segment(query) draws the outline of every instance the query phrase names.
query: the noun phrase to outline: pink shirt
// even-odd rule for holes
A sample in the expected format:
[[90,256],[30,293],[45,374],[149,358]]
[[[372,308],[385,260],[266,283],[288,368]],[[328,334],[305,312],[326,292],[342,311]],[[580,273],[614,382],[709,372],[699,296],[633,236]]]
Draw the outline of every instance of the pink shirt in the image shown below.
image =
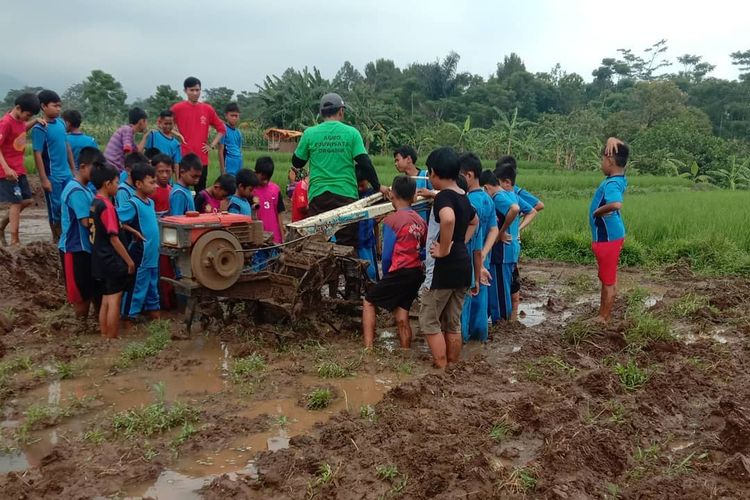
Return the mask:
[[253,189],[253,195],[258,197],[259,203],[259,208],[253,215],[262,221],[265,231],[274,233],[274,243],[282,243],[281,229],[279,223],[277,214],[285,210],[281,195],[281,191],[278,185],[270,181],[266,186],[258,186]]

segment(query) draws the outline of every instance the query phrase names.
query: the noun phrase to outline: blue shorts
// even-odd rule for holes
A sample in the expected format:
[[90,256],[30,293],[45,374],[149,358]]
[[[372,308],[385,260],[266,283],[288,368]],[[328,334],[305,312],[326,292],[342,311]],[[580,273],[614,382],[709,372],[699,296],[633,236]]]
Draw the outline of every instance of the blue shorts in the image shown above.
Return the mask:
[[510,320],[512,313],[512,302],[511,295],[519,291],[517,265],[516,263],[504,263],[500,264],[492,264],[490,268],[492,279],[489,294],[489,302],[488,307],[493,323],[503,320]]
[[488,339],[488,301],[490,293],[490,286],[480,285],[478,294],[475,297],[468,293],[464,301],[462,312],[462,336],[464,342],[475,339],[485,343]]
[[357,248],[358,256],[360,259],[368,261],[369,265],[367,269],[367,275],[370,281],[375,282],[379,280],[379,276],[376,255],[376,250],[373,244],[373,246],[369,248]]
[[51,192],[44,191],[48,214],[48,219],[51,224],[61,224],[61,213],[62,209],[61,202],[61,195],[63,190],[66,185],[72,178],[56,179],[49,178],[52,188]]
[[243,166],[243,159],[241,158],[225,157],[225,172],[234,176],[236,176],[239,171]]
[[159,271],[158,267],[147,268],[139,267],[136,272],[135,279],[132,287],[124,293],[122,301],[122,316],[126,318],[137,316],[143,312],[156,311],[160,311],[159,280]]
[[[19,175],[17,181],[11,181],[5,178],[0,179],[0,202],[14,204],[19,204],[28,199],[32,199],[32,192],[26,175]],[[18,192],[16,192],[16,188],[18,188]]]

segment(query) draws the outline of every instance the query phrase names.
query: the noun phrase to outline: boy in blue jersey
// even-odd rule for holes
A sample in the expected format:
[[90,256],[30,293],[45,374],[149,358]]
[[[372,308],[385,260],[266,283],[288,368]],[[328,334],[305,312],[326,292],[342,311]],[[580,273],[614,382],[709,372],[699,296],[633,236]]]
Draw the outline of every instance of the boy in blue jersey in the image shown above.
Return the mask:
[[[404,144],[393,152],[395,169],[400,173],[414,178],[416,184],[418,196],[434,197],[432,185],[429,180],[427,169],[420,169],[416,168],[417,158],[416,150],[412,147]],[[427,208],[418,212],[422,216],[425,221],[428,221],[430,210],[431,209]]]
[[[540,201],[540,199],[531,193],[516,184],[514,187],[514,191],[518,196],[521,199],[525,201],[527,205],[533,207],[538,212],[544,211],[544,203]],[[511,166],[518,173],[517,163],[514,157],[509,155],[507,155],[499,158],[496,164],[495,172],[496,177],[503,166]]]
[[480,160],[474,153],[466,153],[459,157],[461,171],[467,182],[467,196],[479,219],[479,225],[472,238],[474,251],[473,260],[473,272],[480,274],[480,284],[478,289],[474,289],[465,297],[462,313],[462,336],[464,342],[475,339],[485,343],[488,339],[488,312],[490,253],[499,233],[493,200],[480,186],[480,178],[482,171],[482,165]]
[[619,258],[625,240],[625,229],[621,213],[623,198],[627,185],[625,169],[629,155],[629,147],[617,139],[610,138],[602,152],[601,169],[606,177],[599,186],[592,200],[589,211],[589,222],[592,234],[592,249],[598,265],[598,276],[601,282],[601,301],[597,321],[606,322],[610,319],[616,295],[617,273]]
[[237,127],[240,119],[240,109],[237,103],[231,102],[225,107],[226,133],[221,139],[218,149],[218,153],[221,173],[224,173],[236,176],[239,171],[243,168],[242,147],[243,140],[242,135]]
[[189,211],[195,211],[194,195],[190,187],[197,185],[200,180],[202,174],[203,166],[199,157],[193,153],[189,153],[183,157],[179,164],[179,171],[178,178],[171,190],[169,200],[169,215],[184,215]]
[[94,196],[88,187],[90,181],[92,168],[101,168],[106,161],[98,149],[91,147],[84,147],[79,154],[79,167],[74,179],[67,183],[61,194],[61,236],[58,246],[60,254],[68,301],[73,307],[77,318],[85,319],[88,315],[91,301],[95,298],[91,266],[91,244],[89,239],[90,209]]
[[158,223],[153,201],[149,196],[156,190],[156,173],[154,167],[147,163],[137,163],[131,170],[131,175],[136,191],[134,196],[126,203],[117,208],[117,214],[123,225],[127,225],[136,235],[128,246],[128,252],[137,267],[135,281],[130,289],[125,292],[122,303],[122,315],[127,320],[134,320],[144,313],[155,319],[159,317],[160,306],[159,289],[159,256],[160,236]]
[[[379,280],[379,275],[377,263],[378,231],[378,227],[374,219],[367,219],[359,222],[358,240],[357,251],[359,258],[369,262],[366,272],[369,280],[374,282]],[[368,181],[357,168],[358,193],[360,199],[366,198],[375,193]]]
[[115,199],[115,205],[118,209],[122,205],[126,204],[128,200],[135,195],[136,189],[130,174],[132,167],[139,163],[147,163],[149,162],[147,157],[141,153],[135,152],[127,155],[124,160],[124,168],[120,176],[120,182]]
[[72,151],[75,168],[78,169],[79,163],[79,156],[82,149],[88,147],[99,149],[94,138],[88,135],[83,133],[80,129],[82,121],[82,117],[80,112],[76,110],[67,110],[62,113],[62,117],[66,127],[68,142]]
[[[536,216],[536,210],[518,197],[514,190],[516,170],[507,165],[497,170],[499,177],[489,171],[483,172],[481,181],[485,189],[492,197],[499,226],[499,236],[492,250],[491,265],[492,281],[489,300],[489,310],[493,323],[503,320],[509,321],[514,320],[513,313],[513,295],[520,294],[520,283],[518,279],[517,264],[520,253],[520,231],[530,224]],[[527,213],[522,222],[520,216],[521,212]]]
[[169,156],[176,165],[182,159],[181,146],[181,141],[182,137],[174,130],[174,117],[173,112],[169,110],[165,110],[160,113],[157,119],[157,126],[158,130],[154,130],[144,135],[138,147],[140,151],[145,151],[152,148],[158,149],[160,153]]
[[236,190],[234,194],[230,196],[227,210],[230,213],[252,216],[253,194],[254,188],[260,184],[254,172],[249,169],[240,169],[236,176]]
[[63,120],[59,119],[61,111],[61,99],[56,92],[49,90],[42,90],[38,95],[41,107],[42,116],[46,121],[46,125],[38,123],[32,128],[32,146],[35,163],[45,195],[48,213],[48,218],[54,243],[58,242],[61,230],[60,222],[61,216],[60,196],[64,187],[75,175],[75,169],[72,151],[67,140],[66,127]]

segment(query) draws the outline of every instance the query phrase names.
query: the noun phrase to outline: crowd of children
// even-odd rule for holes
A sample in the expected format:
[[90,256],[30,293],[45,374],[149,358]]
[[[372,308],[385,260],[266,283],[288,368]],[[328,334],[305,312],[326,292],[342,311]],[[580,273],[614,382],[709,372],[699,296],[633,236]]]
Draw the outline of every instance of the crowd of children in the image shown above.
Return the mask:
[[[160,255],[159,217],[185,214],[190,211],[237,213],[257,217],[278,245],[286,238],[281,216],[285,209],[281,188],[272,181],[275,167],[271,157],[258,157],[253,171],[243,167],[242,136],[237,129],[241,111],[235,102],[225,107],[225,122],[216,122],[214,108],[199,102],[200,81],[188,78],[184,84],[188,100],[158,114],[156,130],[148,131],[148,117],[141,108],[130,109],[128,123],[116,130],[101,153],[94,139],[81,132],[82,115],[74,109],[61,113],[61,98],[53,91],[19,95],[12,110],[0,120],[0,202],[11,204],[6,217],[0,221],[0,236],[3,244],[8,230],[12,246],[19,243],[19,219],[32,197],[23,162],[27,132],[31,130],[32,150],[45,195],[53,237],[58,243],[68,299],[79,318],[87,317],[93,303],[98,309],[102,335],[116,338],[121,318],[132,322],[160,316],[158,311],[176,306],[173,289],[159,277],[175,277],[169,258]],[[512,156],[501,157],[494,170],[483,170],[481,160],[473,153],[460,154],[448,147],[433,150],[419,170],[415,148],[403,145],[393,153],[397,172],[388,196],[395,210],[379,224],[373,220],[358,222],[359,234],[355,244],[359,257],[368,262],[367,275],[374,284],[364,296],[362,324],[365,347],[373,346],[377,307],[393,312],[402,348],[410,346],[412,333],[408,315],[414,301],[420,296],[419,324],[439,368],[457,360],[463,343],[473,340],[488,341],[488,324],[516,319],[520,295],[518,264],[521,249],[520,234],[544,207],[543,202],[516,184],[517,166]],[[624,175],[628,146],[611,138],[602,154],[602,170],[607,176],[592,201],[589,220],[603,294],[598,320],[608,320],[615,294],[617,264],[625,233],[620,212],[626,184]],[[310,182],[304,168],[293,168],[290,174],[291,221],[301,220],[312,212],[308,198]],[[204,188],[208,150],[218,145],[221,174],[212,185]],[[360,199],[375,194],[371,172],[356,166]],[[416,212],[411,207],[418,196],[432,199],[432,208]],[[207,140],[209,123],[218,131],[211,144]],[[186,123],[191,119],[199,120],[200,125]]]

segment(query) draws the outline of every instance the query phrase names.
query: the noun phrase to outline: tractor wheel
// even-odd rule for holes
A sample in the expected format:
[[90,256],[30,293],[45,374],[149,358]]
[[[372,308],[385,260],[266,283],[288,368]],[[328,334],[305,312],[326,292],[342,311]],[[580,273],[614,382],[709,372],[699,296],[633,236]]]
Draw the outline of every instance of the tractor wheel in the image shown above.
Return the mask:
[[200,237],[193,247],[191,253],[191,265],[195,279],[203,286],[211,290],[224,290],[235,284],[239,277],[244,265],[244,258],[239,240],[230,231],[216,230],[207,233]]

